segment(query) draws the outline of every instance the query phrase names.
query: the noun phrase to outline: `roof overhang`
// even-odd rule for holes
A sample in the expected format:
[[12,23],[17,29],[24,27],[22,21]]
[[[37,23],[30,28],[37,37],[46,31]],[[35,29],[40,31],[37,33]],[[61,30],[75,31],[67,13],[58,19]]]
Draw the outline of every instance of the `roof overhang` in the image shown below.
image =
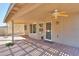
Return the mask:
[[[44,3],[46,4],[40,3],[42,4],[36,3],[38,4],[32,3],[27,3],[29,4],[25,3],[27,4],[15,4],[15,6],[10,9],[13,9],[9,11],[8,16],[10,16],[5,18],[9,18],[4,21],[7,22],[7,20],[14,20],[14,22],[19,23],[24,23],[36,21],[38,22],[38,20],[41,21],[45,21],[46,19],[44,18],[49,17],[50,17],[50,12],[55,9],[59,9],[58,10],[67,12],[69,14],[69,18],[71,15],[79,14],[79,7],[78,9],[79,4],[71,3],[73,4],[69,3],[60,3],[62,4],[56,3]],[[18,8],[17,12],[13,10],[16,9]],[[12,15],[11,17],[11,13],[13,13]],[[18,5],[18,6],[17,7],[17,5]],[[22,7],[21,8],[21,6],[22,6]],[[72,15],[72,17],[73,17],[73,16]]]
[[4,23],[8,20],[6,19],[9,15],[9,14],[14,6],[15,4],[16,3],[11,3],[7,11],[3,21]]
[[[16,4],[11,4],[7,13],[6,14],[4,21],[5,22],[7,23],[10,19],[11,21],[13,17],[16,17],[16,14],[18,18],[20,14],[19,13],[21,13],[21,15],[25,15],[23,14],[30,12],[42,4],[38,3],[20,3],[22,4],[18,3]],[[18,11],[22,10],[20,9],[24,9],[20,12],[19,12]]]

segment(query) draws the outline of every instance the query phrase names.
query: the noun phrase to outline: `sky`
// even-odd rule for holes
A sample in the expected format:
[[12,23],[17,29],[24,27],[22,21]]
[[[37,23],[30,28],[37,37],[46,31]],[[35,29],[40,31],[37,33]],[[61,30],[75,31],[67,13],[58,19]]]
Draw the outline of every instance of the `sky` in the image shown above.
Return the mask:
[[3,21],[5,16],[8,10],[10,3],[0,3],[0,26],[5,26],[7,24],[3,23]]

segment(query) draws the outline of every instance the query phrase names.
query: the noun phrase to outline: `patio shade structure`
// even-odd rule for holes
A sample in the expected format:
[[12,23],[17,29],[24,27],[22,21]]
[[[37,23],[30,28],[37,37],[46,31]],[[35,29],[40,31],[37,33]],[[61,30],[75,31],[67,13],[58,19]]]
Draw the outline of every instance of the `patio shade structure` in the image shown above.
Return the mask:
[[[45,24],[44,25],[45,27],[47,22],[51,22],[51,35],[52,41],[59,43],[65,44],[73,46],[79,47],[78,44],[79,44],[78,40],[79,41],[78,37],[79,38],[78,34],[79,36],[78,28],[79,30],[78,25],[79,24],[78,21],[79,23],[78,19],[79,15],[78,17],[79,13],[79,7],[78,9],[79,4],[71,4],[65,3],[67,4],[63,3],[62,4],[56,3],[45,3],[47,4],[39,3],[26,3],[26,4],[24,3],[20,4],[18,3],[16,4],[10,9],[7,17],[6,16],[4,22],[8,23],[6,24],[12,23],[14,24],[12,28],[15,28],[14,27],[14,25],[17,24],[25,24],[29,25],[32,24],[36,24],[37,26],[41,23]],[[68,17],[60,17],[54,20],[52,17],[50,12],[56,9],[60,11],[64,11],[70,16]],[[36,37],[40,36],[39,33],[33,34],[35,33],[30,33],[30,31],[28,35],[31,36]],[[46,37],[46,27],[42,28],[44,29],[44,34],[43,32],[44,36],[44,40]],[[16,31],[13,29],[12,32]],[[56,35],[59,34],[59,37]],[[55,23],[59,23],[58,25]],[[19,32],[22,30],[18,29],[20,30]],[[35,35],[37,36],[32,36]],[[57,21],[59,22],[56,22]],[[38,27],[37,28],[38,30]],[[12,36],[13,38],[13,35]]]
[[[50,15],[52,14],[50,12],[54,10],[57,9],[61,11],[66,11],[68,13],[68,15],[72,16],[71,15],[75,15],[78,12],[78,9],[76,9],[77,7],[74,6],[77,6],[78,4],[33,4],[32,2],[31,4],[15,4],[15,6],[11,10],[9,10],[10,12],[7,18],[6,18],[6,20],[4,20],[4,22],[8,22],[9,20],[14,20],[14,23],[23,24],[25,23],[26,24],[26,23],[29,23],[33,21],[38,21],[38,19],[40,19],[40,21],[43,21],[43,19],[47,17],[48,18],[48,17],[51,17]],[[65,9],[66,7],[70,7],[70,8]],[[27,22],[28,19],[29,21]],[[38,12],[40,12],[39,14]],[[24,8],[24,7],[26,7]],[[72,9],[74,9],[72,10]],[[26,16],[28,16],[26,17]],[[10,18],[12,18],[10,19]],[[17,19],[15,20],[15,19]],[[21,20],[23,20],[21,21]],[[64,7],[65,6],[65,7]],[[61,7],[62,7],[62,8]],[[26,10],[25,10],[26,9]],[[71,13],[72,13],[72,14]],[[26,20],[25,20],[26,19]],[[29,19],[30,19],[30,20]]]

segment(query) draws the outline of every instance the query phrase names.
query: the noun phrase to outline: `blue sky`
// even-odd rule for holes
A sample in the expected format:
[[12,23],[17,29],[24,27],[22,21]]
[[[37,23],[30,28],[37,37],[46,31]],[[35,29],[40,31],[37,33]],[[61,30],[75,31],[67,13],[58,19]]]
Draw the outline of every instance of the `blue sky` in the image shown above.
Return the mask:
[[4,18],[8,9],[10,4],[8,3],[0,3],[0,26],[4,26],[7,25],[3,23]]

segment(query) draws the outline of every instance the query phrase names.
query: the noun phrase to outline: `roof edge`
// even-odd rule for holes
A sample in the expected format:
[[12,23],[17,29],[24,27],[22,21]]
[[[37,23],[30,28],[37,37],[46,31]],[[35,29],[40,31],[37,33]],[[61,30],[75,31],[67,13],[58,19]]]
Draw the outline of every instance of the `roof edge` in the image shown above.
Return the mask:
[[6,23],[6,19],[8,16],[13,7],[14,7],[15,3],[11,3],[8,9],[4,18],[3,23]]

